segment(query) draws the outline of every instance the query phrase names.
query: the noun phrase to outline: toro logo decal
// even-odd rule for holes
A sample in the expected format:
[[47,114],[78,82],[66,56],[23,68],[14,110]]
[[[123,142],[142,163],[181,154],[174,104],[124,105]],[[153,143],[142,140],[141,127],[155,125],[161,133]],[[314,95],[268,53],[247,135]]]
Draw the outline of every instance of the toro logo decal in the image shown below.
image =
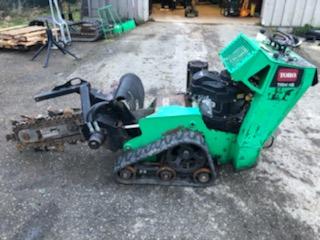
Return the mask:
[[302,70],[297,69],[293,68],[280,68],[282,67],[278,68],[277,72],[271,86],[274,87],[297,87],[300,83],[301,76]]
[[299,71],[298,69],[282,68],[278,70],[277,77],[277,82],[296,82],[298,78]]

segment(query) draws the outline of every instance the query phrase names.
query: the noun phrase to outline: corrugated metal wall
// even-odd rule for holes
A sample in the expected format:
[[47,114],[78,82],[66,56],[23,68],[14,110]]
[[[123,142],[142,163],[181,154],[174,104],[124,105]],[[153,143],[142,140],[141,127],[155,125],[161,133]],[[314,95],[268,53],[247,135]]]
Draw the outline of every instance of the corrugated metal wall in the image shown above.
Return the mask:
[[286,27],[303,26],[306,24],[310,24],[314,26],[320,26],[320,0],[264,0],[263,4],[261,21],[262,25],[267,26],[281,26]]
[[149,0],[88,0],[89,16],[92,17],[97,17],[97,9],[106,5],[107,4],[112,4],[115,11],[119,14],[121,18],[133,18],[138,22],[144,22],[148,20],[149,16]]

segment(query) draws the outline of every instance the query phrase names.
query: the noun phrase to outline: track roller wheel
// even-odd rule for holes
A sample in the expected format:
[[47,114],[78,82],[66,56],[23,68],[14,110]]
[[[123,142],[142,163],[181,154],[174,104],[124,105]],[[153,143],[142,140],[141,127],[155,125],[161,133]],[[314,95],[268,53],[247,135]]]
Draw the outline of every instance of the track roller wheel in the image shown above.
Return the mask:
[[118,172],[119,177],[124,180],[129,180],[134,178],[136,174],[136,170],[135,168],[131,166],[128,166],[122,169]]
[[208,183],[211,179],[212,178],[212,174],[210,170],[211,169],[206,168],[202,168],[200,169],[199,169],[193,173],[193,178],[194,182],[204,184]]
[[160,180],[165,181],[169,181],[173,180],[176,176],[176,171],[169,167],[161,167],[157,172],[157,174],[160,179]]
[[192,144],[181,144],[179,145],[174,147],[166,151],[165,159],[164,159],[166,164],[173,169],[179,173],[188,173],[192,174],[194,171],[203,167],[207,161],[207,155],[205,151],[203,149],[196,145]]

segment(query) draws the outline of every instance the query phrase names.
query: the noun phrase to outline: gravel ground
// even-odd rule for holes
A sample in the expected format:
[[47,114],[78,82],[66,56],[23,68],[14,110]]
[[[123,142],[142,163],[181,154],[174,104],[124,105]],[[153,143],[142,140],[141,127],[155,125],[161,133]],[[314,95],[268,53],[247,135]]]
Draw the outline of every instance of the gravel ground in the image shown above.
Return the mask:
[[[319,85],[311,89],[303,98],[280,127],[279,135],[273,148],[262,152],[258,166],[251,170],[234,173],[230,166],[223,167],[219,178],[214,186],[203,189],[151,186],[125,186],[116,184],[112,178],[112,168],[116,155],[104,150],[92,151],[85,145],[67,146],[64,153],[36,153],[31,151],[19,153],[12,144],[6,142],[4,137],[10,130],[10,120],[20,114],[38,113],[50,106],[78,106],[78,100],[70,96],[42,103],[34,103],[32,97],[35,93],[49,89],[55,84],[60,83],[73,76],[78,76],[89,80],[95,87],[107,90],[109,86],[127,72],[134,72],[142,78],[148,95],[153,96],[184,90],[187,60],[200,59],[209,60],[212,69],[223,69],[217,57],[218,50],[241,31],[253,36],[259,28],[254,26],[208,25],[148,23],[115,41],[75,44],[70,49],[83,59],[76,62],[55,52],[48,69],[41,68],[41,58],[35,62],[29,61],[34,51],[25,53],[5,51],[0,51],[0,94],[1,98],[0,133],[0,239],[91,239],[287,239],[320,239],[320,164],[319,160],[320,148],[320,100]],[[307,44],[302,52],[316,63],[320,63],[319,48]]]

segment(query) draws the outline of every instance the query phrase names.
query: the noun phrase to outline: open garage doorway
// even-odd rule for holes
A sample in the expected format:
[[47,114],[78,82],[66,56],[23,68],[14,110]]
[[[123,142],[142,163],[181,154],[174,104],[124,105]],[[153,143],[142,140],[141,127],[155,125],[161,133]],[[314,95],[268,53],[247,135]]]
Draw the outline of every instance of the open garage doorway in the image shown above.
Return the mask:
[[[255,25],[260,23],[260,14],[263,0],[149,0],[150,8],[150,16],[154,21],[163,22],[184,22],[210,24],[238,24]],[[192,7],[196,12],[187,16],[185,9],[188,7]]]

